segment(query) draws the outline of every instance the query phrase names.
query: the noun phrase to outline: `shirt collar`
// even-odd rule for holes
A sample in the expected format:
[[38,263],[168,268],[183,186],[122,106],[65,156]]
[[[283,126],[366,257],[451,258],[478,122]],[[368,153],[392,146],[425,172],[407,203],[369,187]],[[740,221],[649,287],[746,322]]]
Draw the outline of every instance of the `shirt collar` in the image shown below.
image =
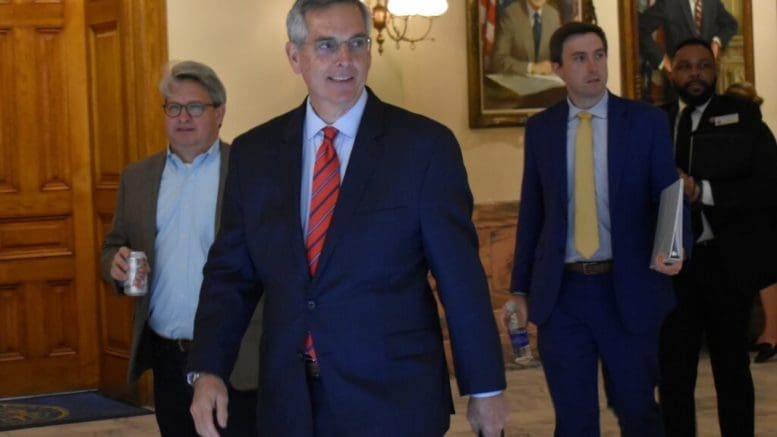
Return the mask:
[[535,10],[532,6],[529,0],[525,0],[526,5],[526,9],[528,12],[530,16],[530,18],[533,18],[534,13],[540,14],[540,18],[542,16],[542,12],[544,8],[541,6],[539,9]]
[[[706,110],[707,105],[708,106],[712,99],[712,97],[710,97],[707,101],[702,104],[698,106],[696,106],[695,111],[699,111],[697,112],[702,113]],[[682,112],[688,104],[685,103],[682,99],[678,99],[678,114],[682,113]]]
[[[350,138],[355,138],[363,114],[367,103],[368,94],[365,88],[356,102],[350,109],[332,124],[338,131],[338,135],[342,134]],[[318,132],[328,125],[328,124],[319,117],[315,112],[308,97],[306,104],[306,112],[303,130],[305,139],[309,141],[313,139]]]
[[602,97],[595,105],[590,108],[586,109],[582,109],[575,106],[571,100],[567,97],[567,102],[569,106],[569,111],[568,120],[571,120],[577,118],[578,113],[584,111],[591,113],[593,117],[604,119],[608,118],[607,117],[607,108],[609,96],[609,92],[606,90]]
[[[211,146],[203,153],[195,157],[191,164],[206,159],[211,156],[219,153],[220,138],[217,138]],[[185,165],[178,155],[173,152],[169,143],[168,142],[167,149],[167,159],[179,164]]]

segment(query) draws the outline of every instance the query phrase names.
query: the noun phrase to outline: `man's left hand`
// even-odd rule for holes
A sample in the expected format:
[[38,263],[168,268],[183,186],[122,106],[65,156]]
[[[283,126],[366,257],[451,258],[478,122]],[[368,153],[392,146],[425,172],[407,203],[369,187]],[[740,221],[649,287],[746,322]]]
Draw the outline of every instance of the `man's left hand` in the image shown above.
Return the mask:
[[655,263],[657,271],[666,275],[673,276],[679,273],[682,268],[684,255],[679,259],[681,260],[670,263],[666,263],[663,254],[658,253],[656,257]]
[[507,406],[503,392],[497,395],[488,397],[476,397],[470,396],[468,407],[467,417],[472,429],[476,434],[479,432],[485,437],[498,437],[505,426],[507,417]]

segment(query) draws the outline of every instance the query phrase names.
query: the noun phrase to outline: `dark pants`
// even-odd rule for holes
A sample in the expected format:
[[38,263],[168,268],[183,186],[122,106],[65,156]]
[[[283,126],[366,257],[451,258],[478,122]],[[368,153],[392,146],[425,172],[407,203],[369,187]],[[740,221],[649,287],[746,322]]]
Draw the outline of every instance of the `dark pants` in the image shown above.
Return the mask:
[[598,364],[601,359],[606,381],[608,401],[617,416],[623,436],[659,437],[663,435],[661,419],[654,392],[658,379],[657,349],[658,331],[639,334],[629,333],[622,324],[616,306],[611,274],[584,275],[579,273],[565,272],[557,304],[548,321],[538,328],[538,345],[556,416],[556,436],[584,437],[600,435],[600,420],[598,396]]
[[[182,437],[197,436],[189,408],[191,404],[193,392],[187,382],[185,369],[187,356],[187,352],[181,349],[175,342],[160,338],[149,329],[149,334],[153,345],[152,362],[154,381],[155,415],[162,437]],[[227,430],[218,430],[222,436],[253,436],[257,435],[256,424],[257,390],[239,391],[228,385],[229,394]]]
[[749,365],[748,344],[747,335],[750,309],[754,293],[738,291],[731,269],[723,263],[718,248],[714,245],[697,245],[693,249],[691,260],[687,260],[675,282],[678,305],[665,321],[660,340],[660,360],[662,379],[660,386],[660,399],[666,427],[667,436],[696,436],[695,404],[694,395],[699,357],[703,335],[707,341],[718,402],[718,415],[722,437],[754,435],[754,390]]

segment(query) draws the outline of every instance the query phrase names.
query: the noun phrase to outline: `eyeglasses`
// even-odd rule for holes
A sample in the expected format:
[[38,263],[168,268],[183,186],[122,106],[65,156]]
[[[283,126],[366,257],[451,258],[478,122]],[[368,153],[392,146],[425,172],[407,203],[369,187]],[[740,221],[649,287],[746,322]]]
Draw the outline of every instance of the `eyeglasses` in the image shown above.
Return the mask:
[[339,52],[341,46],[345,44],[350,54],[355,55],[360,55],[369,51],[371,44],[371,38],[366,36],[355,36],[343,41],[339,41],[334,38],[327,38],[318,40],[310,44],[312,45],[317,56],[322,57],[330,57]]
[[162,106],[166,115],[172,118],[178,117],[184,108],[191,117],[200,117],[205,111],[206,107],[218,107],[215,104],[209,103],[192,102],[187,104],[173,103],[167,103]]

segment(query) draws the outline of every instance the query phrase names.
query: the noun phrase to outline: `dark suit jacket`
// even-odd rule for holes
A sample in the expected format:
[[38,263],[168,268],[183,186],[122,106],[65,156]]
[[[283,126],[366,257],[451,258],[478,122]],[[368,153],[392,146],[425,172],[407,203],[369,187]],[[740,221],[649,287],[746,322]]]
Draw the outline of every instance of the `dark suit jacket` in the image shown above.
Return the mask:
[[[660,193],[664,188],[677,180],[667,123],[661,111],[643,103],[621,99],[611,94],[608,103],[608,175],[614,286],[619,315],[625,327],[635,333],[657,328],[674,303],[669,277],[649,269]],[[526,130],[524,172],[520,203],[517,243],[511,290],[527,293],[530,305],[529,314],[534,324],[543,325],[555,307],[563,276],[567,229],[568,194],[567,190],[566,155],[568,104],[565,100],[528,119]],[[690,245],[690,226],[685,231],[686,248]]]
[[[146,253],[150,266],[154,268],[156,230],[157,200],[163,170],[165,165],[167,151],[165,150],[142,160],[128,165],[123,172],[118,192],[113,225],[104,240],[101,258],[102,278],[111,283],[115,283],[110,275],[111,264],[117,250],[123,245]],[[256,389],[258,382],[258,347],[261,334],[261,307],[258,307],[242,342],[240,357],[230,380],[234,387],[241,390]],[[135,308],[133,322],[133,332],[128,379],[130,383],[134,383],[146,369],[151,368],[151,353],[150,342],[145,329],[149,314],[149,308],[151,297],[151,284],[149,284],[149,293],[141,298],[135,298]],[[228,168],[230,149],[227,144],[221,143],[220,148],[221,156],[218,197],[216,212],[216,230],[219,227],[223,188]]]
[[550,60],[549,40],[552,34],[561,24],[558,11],[553,7],[547,4],[542,7],[542,29],[539,48],[539,59],[534,60],[533,18],[528,15],[526,0],[519,0],[500,10],[496,31],[491,71],[498,73],[509,73],[526,74],[529,62]]
[[[754,103],[739,98],[716,94],[711,100],[704,112],[697,128],[693,135],[689,174],[697,180],[709,180],[715,206],[696,204],[694,208],[701,208],[725,257],[725,264],[732,266],[732,271],[737,272],[737,281],[747,291],[754,291],[777,279],[777,267],[774,260],[776,238],[774,234],[773,208],[777,203],[777,146],[771,133],[762,120],[760,109]],[[663,106],[673,127],[679,110],[677,101]]]
[[651,35],[659,26],[663,26],[664,32],[666,52],[671,58],[674,54],[675,48],[680,42],[693,37],[700,38],[709,42],[716,36],[720,39],[722,47],[726,47],[731,39],[737,32],[738,26],[736,20],[725,8],[720,0],[703,0],[701,34],[696,33],[693,13],[687,0],[657,0],[655,4],[639,15],[640,55],[648,61],[652,68],[657,69],[661,62],[665,53],[657,44]]
[[309,277],[300,214],[302,139],[305,105],[253,129],[235,139],[225,193],[221,232],[207,261],[189,368],[226,375],[250,315],[247,310],[259,297],[255,286],[262,286],[266,307],[261,354],[259,425],[261,436],[313,436],[311,407],[301,349],[308,330],[312,330],[321,369],[320,380],[340,435],[405,436],[441,435],[448,428],[452,402],[436,305],[428,280],[429,270],[435,276],[447,318],[460,391],[465,394],[505,388],[502,356],[485,277],[478,256],[478,240],[471,220],[472,200],[458,144],[450,131],[436,122],[384,103],[370,93],[315,277]]

